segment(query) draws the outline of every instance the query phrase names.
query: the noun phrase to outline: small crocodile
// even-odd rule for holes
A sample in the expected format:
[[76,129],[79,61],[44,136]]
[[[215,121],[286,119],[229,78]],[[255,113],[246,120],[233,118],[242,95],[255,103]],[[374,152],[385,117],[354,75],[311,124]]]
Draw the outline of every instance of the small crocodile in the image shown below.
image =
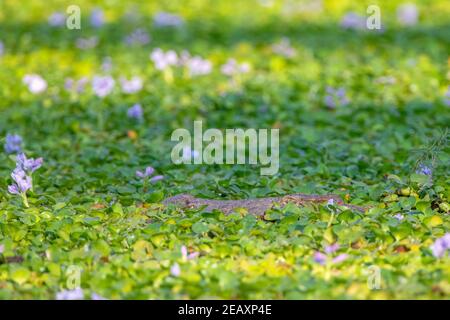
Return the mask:
[[226,214],[229,214],[237,208],[245,208],[250,213],[256,215],[262,215],[276,204],[278,204],[282,207],[289,203],[301,206],[307,205],[309,203],[322,203],[332,201],[333,204],[364,212],[365,208],[359,206],[347,204],[337,195],[330,194],[326,195],[317,195],[297,194],[275,197],[260,198],[240,200],[216,200],[197,198],[188,194],[180,194],[166,199],[162,202],[165,205],[173,204],[183,208],[198,208],[205,207],[205,209],[210,211],[215,209],[221,211]]

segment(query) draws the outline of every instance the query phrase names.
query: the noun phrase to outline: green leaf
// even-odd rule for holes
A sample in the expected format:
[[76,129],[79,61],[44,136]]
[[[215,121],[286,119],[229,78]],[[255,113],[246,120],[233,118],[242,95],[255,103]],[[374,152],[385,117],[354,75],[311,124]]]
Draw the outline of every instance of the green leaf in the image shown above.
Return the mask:
[[208,226],[204,223],[199,221],[199,222],[194,223],[192,226],[192,231],[198,234],[204,233],[208,231],[209,230]]

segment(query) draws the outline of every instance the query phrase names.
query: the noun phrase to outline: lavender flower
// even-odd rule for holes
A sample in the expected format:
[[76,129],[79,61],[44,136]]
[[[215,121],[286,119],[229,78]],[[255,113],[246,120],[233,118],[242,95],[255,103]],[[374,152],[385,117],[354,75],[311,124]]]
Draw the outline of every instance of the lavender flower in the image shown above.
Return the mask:
[[152,183],[155,183],[156,182],[164,179],[164,176],[162,175],[157,175],[153,177],[150,179],[151,184]]
[[199,256],[199,252],[193,252],[188,254],[188,252],[187,247],[183,245],[181,248],[182,259],[185,261],[194,259]]
[[11,178],[13,179],[13,185],[8,186],[8,190],[9,190],[11,194],[19,194],[24,193],[29,190],[32,186],[32,182],[31,177],[28,176],[25,171],[20,168],[16,168],[11,174]]
[[143,118],[143,110],[141,105],[140,104],[136,104],[134,105],[128,109],[127,114],[128,117],[133,119],[140,120]]
[[28,74],[30,75],[25,75],[23,78],[23,83],[27,85],[30,92],[34,94],[38,94],[41,93],[47,89],[47,82],[40,76],[36,74]]
[[397,8],[397,19],[399,23],[405,26],[412,26],[416,24],[417,24],[419,15],[417,7],[415,4],[403,4]]
[[21,152],[22,148],[22,140],[21,136],[17,135],[15,135],[7,134],[6,139],[5,146],[4,144],[4,149],[7,154],[16,153],[17,153]]
[[344,254],[339,254],[339,255],[332,259],[332,263],[336,264],[340,263],[344,261],[348,258],[348,254],[342,253]]
[[101,27],[104,23],[104,13],[101,9],[97,8],[91,12],[90,21],[91,25],[96,28],[97,28]]
[[91,300],[109,300],[100,295],[96,293],[92,293],[91,296]]
[[64,290],[56,294],[56,300],[83,300],[84,298],[84,294],[82,289],[81,288],[77,288],[73,290]]
[[328,108],[333,109],[340,105],[344,106],[348,104],[350,102],[349,101],[346,95],[345,89],[341,87],[342,88],[335,88],[328,86],[327,85],[326,91],[326,95],[324,101],[325,104]]
[[433,172],[432,173],[432,168],[424,164],[420,164],[417,170],[416,171],[417,174],[428,175],[426,176],[431,176]]
[[344,253],[342,254],[337,255],[336,257],[332,258],[332,254],[336,252],[339,248],[340,247],[338,243],[333,244],[325,247],[325,253],[324,253],[317,251],[314,253],[313,260],[317,263],[324,265],[328,262],[330,261],[331,263],[336,264],[342,262],[348,258],[348,255]]
[[76,41],[76,47],[82,50],[92,49],[92,48],[96,47],[98,43],[98,38],[95,36],[91,36],[93,37],[85,38],[78,38]]
[[138,77],[134,77],[129,80],[125,79],[126,78],[121,78],[120,82],[121,84],[122,92],[126,94],[132,94],[138,92],[142,89],[143,85],[142,79]]
[[125,37],[124,42],[129,45],[144,45],[148,44],[151,40],[151,38],[149,34],[144,30],[140,28],[138,28],[129,35]]
[[[155,171],[154,168],[149,166],[150,167],[146,167],[145,171],[136,171],[136,176],[144,180],[144,182],[147,181],[148,178],[153,175],[154,171]],[[161,175],[156,175],[149,179],[150,182],[153,183],[162,180],[164,177]]]
[[30,176],[26,175],[26,172],[19,168],[17,168],[12,172],[11,177],[13,181],[13,184],[8,186],[8,192],[11,194],[16,195],[20,195],[25,206],[25,207],[29,207],[29,206],[26,194],[27,191],[32,188],[32,180]]
[[105,57],[102,62],[101,66],[101,70],[104,72],[109,72],[111,71],[113,67],[112,58],[110,57]]
[[58,27],[63,26],[65,25],[66,17],[64,13],[62,12],[53,12],[48,18],[48,24],[53,27]]
[[432,252],[435,257],[437,258],[441,258],[446,252],[446,251],[450,249],[450,233],[446,233],[442,238],[437,239],[431,247]]
[[400,221],[404,219],[404,216],[403,215],[399,213],[399,214],[394,215],[394,219],[395,218]]
[[3,55],[4,51],[4,45],[2,41],[0,41],[0,57]]
[[339,244],[337,243],[335,243],[331,245],[325,247],[325,250],[324,250],[326,254],[330,254],[336,252],[339,248]]
[[94,77],[92,81],[92,87],[95,93],[98,97],[103,98],[109,94],[113,89],[115,84],[115,80],[110,76],[94,76]]
[[212,70],[212,66],[211,62],[205,59],[200,58],[202,57],[195,56],[187,61],[187,65],[189,72],[190,75],[192,76],[205,75],[209,74]]
[[320,252],[315,252],[314,255],[314,260],[315,262],[320,264],[323,265],[326,263],[327,257],[326,255]]
[[170,274],[175,277],[179,277],[181,273],[181,271],[180,266],[176,263],[175,263],[171,266],[170,270]]
[[189,147],[184,147],[183,149],[182,158],[188,162],[189,162],[193,159],[195,159],[199,157],[199,153],[197,150],[193,150]]
[[150,167],[146,167],[145,171],[136,171],[136,176],[143,179],[144,178],[146,178],[152,175],[154,172],[155,171],[154,168],[149,166]]
[[174,14],[163,12],[159,12],[153,17],[154,25],[157,27],[178,27],[182,26],[184,22],[182,18],[179,16]]
[[86,84],[89,82],[89,79],[85,77],[80,78],[82,79],[77,80],[77,81],[70,78],[67,78],[65,81],[64,88],[68,91],[74,91],[74,90],[78,93],[82,93],[85,89]]
[[228,59],[228,60],[221,68],[221,72],[225,75],[230,76],[241,73],[246,73],[250,70],[250,66],[248,63],[244,63],[238,64],[235,59]]
[[359,30],[366,28],[366,19],[362,16],[358,14],[353,12],[348,12],[350,13],[345,14],[341,21],[341,25],[344,29],[348,29]]
[[28,159],[24,153],[20,153],[17,157],[16,162],[16,167],[28,173],[32,173],[36,170],[41,167],[43,162],[43,158],[41,157],[36,159],[32,158]]
[[277,54],[278,54],[287,58],[291,58],[295,56],[296,55],[296,51],[295,49],[291,47],[290,40],[287,38],[282,38],[281,41],[273,45],[272,46],[272,51]]
[[178,57],[175,51],[171,50],[170,50],[165,53],[162,49],[158,48],[154,49],[150,56],[150,59],[154,62],[155,68],[159,70],[163,70],[170,66],[175,65],[178,63]]

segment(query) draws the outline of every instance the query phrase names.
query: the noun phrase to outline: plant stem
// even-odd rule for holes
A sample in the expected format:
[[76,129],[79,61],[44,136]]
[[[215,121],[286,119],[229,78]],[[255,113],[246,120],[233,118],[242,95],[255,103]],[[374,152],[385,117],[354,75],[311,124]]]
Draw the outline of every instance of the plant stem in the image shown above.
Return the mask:
[[26,193],[22,193],[21,195],[23,203],[26,208],[29,208],[29,205]]

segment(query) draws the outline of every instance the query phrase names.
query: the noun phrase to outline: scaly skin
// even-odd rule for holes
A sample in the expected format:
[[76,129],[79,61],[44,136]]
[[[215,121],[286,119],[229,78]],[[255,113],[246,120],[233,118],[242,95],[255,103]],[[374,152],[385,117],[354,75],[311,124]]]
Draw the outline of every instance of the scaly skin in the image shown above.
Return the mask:
[[173,204],[185,208],[199,208],[205,205],[207,210],[211,210],[216,209],[227,214],[231,213],[235,208],[245,208],[250,213],[256,215],[263,215],[268,209],[272,208],[274,204],[278,204],[282,207],[289,203],[293,203],[300,206],[306,205],[309,203],[321,203],[333,200],[336,205],[344,206],[353,209],[364,212],[365,208],[357,206],[345,204],[339,196],[330,194],[331,195],[316,195],[296,194],[279,197],[274,197],[239,200],[215,200],[196,198],[191,195],[185,194],[181,194],[168,198],[162,202],[164,205]]

